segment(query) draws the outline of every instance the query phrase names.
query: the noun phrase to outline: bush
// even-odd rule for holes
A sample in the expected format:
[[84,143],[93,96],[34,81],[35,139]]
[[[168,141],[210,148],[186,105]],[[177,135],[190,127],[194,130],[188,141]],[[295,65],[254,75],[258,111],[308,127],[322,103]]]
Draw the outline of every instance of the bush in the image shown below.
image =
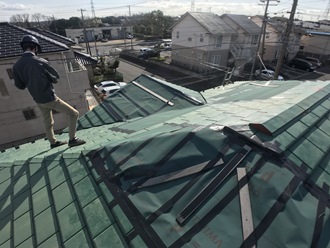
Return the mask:
[[116,70],[119,66],[119,60],[115,60],[112,64],[108,62],[106,62],[104,57],[101,57],[100,60],[97,65],[93,70],[94,74],[94,78],[91,82],[91,86],[92,86],[103,81],[107,81],[110,80],[118,82],[122,82],[123,81],[123,77],[122,73],[116,71]]

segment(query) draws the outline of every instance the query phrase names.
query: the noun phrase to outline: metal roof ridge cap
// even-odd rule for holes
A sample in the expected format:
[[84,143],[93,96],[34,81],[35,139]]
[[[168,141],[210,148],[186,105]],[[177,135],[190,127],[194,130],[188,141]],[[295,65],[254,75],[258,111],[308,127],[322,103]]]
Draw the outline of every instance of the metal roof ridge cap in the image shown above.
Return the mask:
[[[294,116],[283,125],[278,128],[274,131],[270,131],[265,124],[266,123],[270,120],[270,119],[266,121],[263,123],[249,123],[249,126],[255,128],[261,132],[268,135],[275,136],[274,134],[278,133],[284,126],[290,123],[294,123],[296,122],[304,116],[311,112],[316,107],[320,105],[326,100],[329,98],[330,93],[328,93],[315,102],[307,109],[306,109]],[[272,118],[274,118],[281,115],[295,106],[299,106],[299,104],[307,99],[308,97],[313,96],[319,92],[317,91],[316,91],[309,96],[292,106],[286,109]]]
[[268,142],[261,142],[260,140],[253,137],[254,135],[250,137],[243,133],[236,130],[232,127],[228,126],[224,126],[223,130],[225,131],[223,132],[227,132],[230,134],[238,137],[243,139],[251,144],[256,146],[264,150],[266,150],[277,156],[281,156],[283,152],[283,150],[275,143],[272,144]]

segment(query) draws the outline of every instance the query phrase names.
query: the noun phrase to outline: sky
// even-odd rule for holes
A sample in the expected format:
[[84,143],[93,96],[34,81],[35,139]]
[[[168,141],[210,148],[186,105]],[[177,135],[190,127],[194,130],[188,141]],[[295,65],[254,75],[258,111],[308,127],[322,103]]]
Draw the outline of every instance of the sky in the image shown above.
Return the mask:
[[[220,15],[225,14],[264,15],[265,9],[265,0],[171,0],[73,0],[57,0],[53,1],[37,0],[0,0],[0,22],[9,21],[11,16],[18,14],[40,14],[57,19],[63,18],[68,19],[71,17],[81,17],[81,10],[82,8],[84,17],[93,17],[93,8],[96,17],[115,16],[123,15],[128,16],[136,14],[147,13],[156,10],[161,10],[165,15],[176,16],[182,15],[188,11],[211,12]],[[317,21],[321,19],[330,19],[330,10],[327,11],[328,5],[330,9],[330,0],[298,0],[298,5],[295,16],[297,18],[308,21]],[[270,5],[268,9],[269,16],[281,16],[290,17],[288,12],[292,9],[293,0],[270,0]]]

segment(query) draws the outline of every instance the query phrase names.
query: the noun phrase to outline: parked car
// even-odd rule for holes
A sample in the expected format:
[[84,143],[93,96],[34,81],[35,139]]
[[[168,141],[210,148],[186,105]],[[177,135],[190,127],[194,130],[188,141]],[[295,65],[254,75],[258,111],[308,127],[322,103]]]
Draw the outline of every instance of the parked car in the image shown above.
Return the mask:
[[102,94],[104,98],[106,98],[110,96],[112,94],[116,92],[120,89],[122,88],[118,85],[114,85],[116,86],[111,86],[103,88],[101,91]]
[[311,63],[316,67],[318,67],[318,68],[322,66],[322,64],[319,60],[319,59],[312,57],[305,57],[305,60],[309,61]]
[[142,50],[141,48],[140,51],[140,55],[139,53],[138,58],[147,59],[151,57],[159,57],[160,55],[160,51],[155,50],[149,48]]
[[102,93],[102,91],[106,88],[114,86],[121,88],[125,86],[126,86],[127,83],[123,82],[108,81],[104,81],[100,83],[94,85],[94,90],[98,93]]
[[164,49],[167,50],[172,50],[172,43],[165,43],[164,45]]
[[140,55],[146,52],[146,51],[150,51],[154,49],[150,48],[143,47],[145,48],[140,48]]
[[296,58],[290,61],[289,66],[294,67],[292,68],[297,68],[302,70],[311,71],[311,72],[314,71],[315,67],[316,66],[312,66],[314,65],[308,61],[303,59]]
[[[254,75],[259,78],[262,79],[268,80],[272,80],[274,79],[274,75],[276,73],[272,70],[266,69],[261,70],[261,74],[260,71],[259,69],[255,71]],[[284,79],[280,74],[278,77],[278,80],[284,80]]]
[[129,34],[125,37],[128,39],[133,39],[133,35]]

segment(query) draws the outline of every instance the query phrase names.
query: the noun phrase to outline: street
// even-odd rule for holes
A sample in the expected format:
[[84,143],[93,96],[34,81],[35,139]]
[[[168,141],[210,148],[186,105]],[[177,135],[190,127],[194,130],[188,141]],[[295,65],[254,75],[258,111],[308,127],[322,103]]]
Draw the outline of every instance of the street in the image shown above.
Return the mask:
[[[141,45],[142,41],[138,41],[135,39],[128,39],[124,40],[112,40],[105,42],[90,42],[90,46],[93,57],[97,54],[95,48],[97,48],[99,55],[110,55],[111,60],[117,58],[119,54],[114,54],[121,50],[131,50],[132,47],[137,53],[141,47],[149,47],[153,48],[153,45]],[[141,74],[150,74],[144,67],[121,60],[119,66],[118,70],[123,74],[125,83],[133,80]],[[300,76],[291,80],[320,80],[324,81],[326,80],[330,80],[330,66],[324,66],[312,72],[306,73],[302,73]],[[170,50],[165,52],[162,52],[162,56],[170,56],[171,54]],[[85,43],[81,43],[80,46],[85,47]]]
[[124,82],[129,82],[133,80],[139,76],[139,75],[144,74],[148,75],[151,74],[147,72],[144,67],[121,60],[120,59],[119,67],[117,70],[122,73],[124,78]]

